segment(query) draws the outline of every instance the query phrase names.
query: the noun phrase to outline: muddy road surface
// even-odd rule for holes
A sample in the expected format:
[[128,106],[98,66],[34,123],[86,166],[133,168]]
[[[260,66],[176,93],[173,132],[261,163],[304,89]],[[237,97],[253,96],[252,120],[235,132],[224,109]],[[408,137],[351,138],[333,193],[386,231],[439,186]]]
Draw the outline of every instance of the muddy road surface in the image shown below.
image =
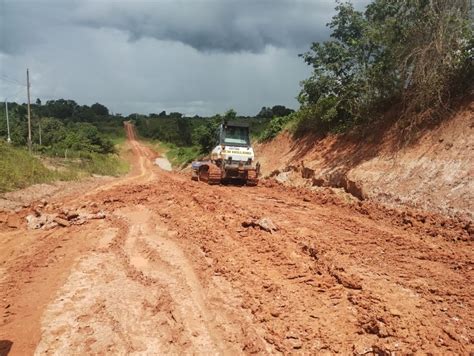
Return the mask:
[[[472,225],[434,215],[387,209],[376,204],[327,191],[313,192],[288,188],[271,181],[262,182],[258,187],[212,186],[192,181],[188,175],[166,171],[155,165],[157,154],[136,140],[132,127],[126,126],[132,172],[126,177],[105,181],[93,189],[77,189],[69,195],[32,203],[20,209],[0,213],[0,355],[167,354],[401,354],[421,352],[468,354],[474,352],[473,261]],[[63,217],[46,229],[28,229],[25,217],[32,214],[38,216],[55,213]],[[93,218],[80,220],[77,212]]]

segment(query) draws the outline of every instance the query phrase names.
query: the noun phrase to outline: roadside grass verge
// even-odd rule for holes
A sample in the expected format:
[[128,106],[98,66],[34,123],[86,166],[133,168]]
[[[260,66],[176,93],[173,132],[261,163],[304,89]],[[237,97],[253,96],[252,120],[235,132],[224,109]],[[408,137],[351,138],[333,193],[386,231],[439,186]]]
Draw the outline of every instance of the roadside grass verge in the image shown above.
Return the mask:
[[31,185],[41,183],[48,183],[59,180],[66,181],[76,180],[93,175],[119,176],[128,172],[129,168],[128,163],[115,154],[104,154],[77,152],[70,152],[68,159],[48,156],[31,155],[26,149],[13,146],[0,141],[0,193],[24,188]]
[[8,144],[0,142],[0,193],[23,188],[33,184],[50,182],[56,180],[67,180],[74,179],[75,175],[70,172],[55,171],[46,168],[38,158],[29,154],[27,150],[12,147]]
[[90,175],[94,174],[97,175],[112,176],[116,177],[125,174],[129,171],[129,167],[128,163],[115,154],[105,154],[89,153],[87,154],[83,154],[81,158],[77,159],[69,159],[64,162],[66,167],[73,171],[80,173],[82,172]]

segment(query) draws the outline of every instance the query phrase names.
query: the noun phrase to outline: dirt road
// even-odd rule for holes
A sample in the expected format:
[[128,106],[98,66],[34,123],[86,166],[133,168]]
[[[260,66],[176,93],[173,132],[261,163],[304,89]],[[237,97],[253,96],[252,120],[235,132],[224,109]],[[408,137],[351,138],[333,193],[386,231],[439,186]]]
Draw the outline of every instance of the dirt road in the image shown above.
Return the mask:
[[[2,218],[7,221],[0,225],[0,354],[20,355],[37,354],[170,354],[331,353],[380,354],[422,352],[468,354],[474,352],[473,244],[468,232],[472,227],[439,216],[386,209],[371,202],[362,202],[332,193],[290,189],[268,181],[257,187],[209,186],[190,180],[189,176],[163,170],[155,165],[156,154],[136,140],[132,127],[127,126],[132,172],[126,177],[105,183],[87,192],[79,190],[66,198],[51,199],[41,212],[84,209],[92,213],[105,212],[106,219],[93,219],[84,224],[59,227],[49,230],[27,230],[23,219],[37,203]],[[259,224],[262,217],[270,220],[278,229],[267,233]]]

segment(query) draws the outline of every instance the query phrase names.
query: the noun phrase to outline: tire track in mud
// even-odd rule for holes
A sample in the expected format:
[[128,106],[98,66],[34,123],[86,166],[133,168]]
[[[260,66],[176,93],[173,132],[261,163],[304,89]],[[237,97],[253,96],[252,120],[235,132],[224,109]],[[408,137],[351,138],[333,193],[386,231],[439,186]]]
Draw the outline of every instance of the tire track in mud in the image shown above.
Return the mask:
[[226,349],[213,321],[214,317],[205,305],[203,291],[199,281],[194,272],[192,267],[179,247],[171,240],[166,237],[170,234],[164,226],[151,226],[151,212],[142,206],[132,210],[126,209],[115,212],[120,216],[127,219],[129,230],[123,248],[127,256],[131,267],[159,284],[168,291],[173,301],[174,311],[178,315],[184,327],[183,333],[192,345],[192,351],[200,354],[219,353]]
[[149,210],[142,206],[137,207],[121,209],[116,212],[118,228],[110,228],[100,232],[100,237],[95,252],[81,259],[43,316],[42,339],[34,354],[40,355],[47,354],[110,353],[127,354],[131,353],[174,354],[182,353],[215,354],[237,353],[241,350],[231,341],[236,335],[225,335],[232,323],[225,319],[225,312],[211,311],[206,304],[206,295],[191,265],[178,245],[168,238],[169,233],[167,229],[152,223],[152,216]]

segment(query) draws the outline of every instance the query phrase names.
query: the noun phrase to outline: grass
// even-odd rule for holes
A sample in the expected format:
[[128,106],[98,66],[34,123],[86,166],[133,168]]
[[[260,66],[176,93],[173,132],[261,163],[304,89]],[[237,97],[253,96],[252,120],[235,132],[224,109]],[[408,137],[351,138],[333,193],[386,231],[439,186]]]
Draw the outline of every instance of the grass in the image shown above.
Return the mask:
[[75,152],[69,155],[72,158],[64,161],[65,166],[69,169],[83,175],[94,175],[112,176],[116,177],[128,173],[130,167],[128,162],[121,158],[124,149],[125,137],[123,136],[115,136],[113,140],[117,154],[101,154],[89,152]]
[[56,180],[64,180],[71,179],[74,177],[66,172],[54,171],[47,168],[43,165],[39,159],[29,154],[27,150],[13,147],[8,144],[0,142],[0,192],[4,192],[24,188],[33,184],[50,182]]
[[[24,188],[31,185],[41,183],[47,183],[59,180],[66,181],[75,180],[95,174],[100,175],[115,176],[119,176],[128,172],[129,168],[128,163],[121,159],[118,155],[112,154],[81,153],[79,158],[56,158],[31,155],[26,149],[13,146],[0,141],[0,193]],[[46,165],[42,162],[43,159],[48,164]]]
[[66,165],[70,170],[75,171],[84,172],[89,174],[93,174],[111,176],[119,176],[125,174],[129,171],[129,167],[128,163],[115,154],[102,154],[90,153],[80,159],[66,161]]
[[125,134],[111,134],[104,136],[109,139],[113,142],[114,145],[119,146],[123,145],[126,141],[126,138]]

